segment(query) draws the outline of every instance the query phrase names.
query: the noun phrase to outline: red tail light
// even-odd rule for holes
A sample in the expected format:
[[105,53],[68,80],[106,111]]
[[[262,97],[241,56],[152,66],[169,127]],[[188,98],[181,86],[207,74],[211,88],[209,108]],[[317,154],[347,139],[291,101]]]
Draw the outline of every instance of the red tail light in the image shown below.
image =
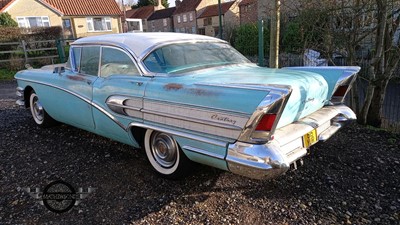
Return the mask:
[[256,128],[256,131],[271,131],[277,115],[275,114],[265,114],[258,124]]
[[346,93],[349,86],[347,85],[343,85],[345,86],[339,86],[333,95],[333,96],[338,97],[343,97]]

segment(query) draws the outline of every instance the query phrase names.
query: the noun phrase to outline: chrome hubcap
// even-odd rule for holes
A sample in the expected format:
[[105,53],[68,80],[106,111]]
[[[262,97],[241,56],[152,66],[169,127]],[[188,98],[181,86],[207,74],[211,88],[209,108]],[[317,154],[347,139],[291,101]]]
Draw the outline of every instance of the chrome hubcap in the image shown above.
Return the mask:
[[166,168],[172,167],[175,164],[177,157],[178,146],[177,145],[173,138],[167,134],[154,131],[151,137],[151,146],[152,154],[157,163],[163,167]]
[[42,106],[38,100],[37,96],[35,96],[32,103],[33,113],[36,119],[40,121],[43,121],[44,113],[43,107]]

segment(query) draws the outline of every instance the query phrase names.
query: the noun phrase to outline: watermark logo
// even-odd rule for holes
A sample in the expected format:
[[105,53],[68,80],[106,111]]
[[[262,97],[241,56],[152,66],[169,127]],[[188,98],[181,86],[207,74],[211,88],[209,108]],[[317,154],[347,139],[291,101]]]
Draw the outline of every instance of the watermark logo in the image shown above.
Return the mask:
[[91,187],[87,188],[87,192],[83,191],[83,188],[78,188],[77,192],[70,184],[66,182],[61,180],[56,181],[52,182],[45,187],[42,192],[39,188],[32,189],[30,188],[23,188],[27,193],[39,202],[39,204],[43,205],[49,210],[56,213],[63,213],[69,211],[73,206],[77,206],[84,199],[96,189]]

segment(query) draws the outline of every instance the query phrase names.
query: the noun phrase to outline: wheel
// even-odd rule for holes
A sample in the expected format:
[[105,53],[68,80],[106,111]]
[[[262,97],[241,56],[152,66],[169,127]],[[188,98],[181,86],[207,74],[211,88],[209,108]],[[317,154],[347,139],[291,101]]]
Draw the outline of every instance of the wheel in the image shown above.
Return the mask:
[[146,154],[149,161],[154,170],[161,176],[166,178],[173,179],[178,179],[183,177],[187,175],[190,170],[188,169],[191,164],[191,162],[182,151],[177,143],[174,138],[170,135],[166,133],[160,132],[154,130],[148,129],[145,134],[145,139],[144,141]]
[[42,127],[49,127],[54,126],[57,122],[49,115],[47,113],[41,104],[39,100],[39,98],[34,91],[32,91],[29,98],[29,104],[31,113],[34,120],[36,124]]

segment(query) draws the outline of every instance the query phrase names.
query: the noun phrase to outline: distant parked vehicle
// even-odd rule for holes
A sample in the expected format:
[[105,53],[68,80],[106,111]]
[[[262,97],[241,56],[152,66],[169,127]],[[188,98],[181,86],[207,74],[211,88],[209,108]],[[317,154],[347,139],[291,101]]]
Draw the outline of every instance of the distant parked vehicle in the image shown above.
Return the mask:
[[305,155],[310,147],[319,141],[325,141],[349,121],[357,119],[352,110],[342,103],[356,77],[359,67],[302,67],[277,69],[261,68],[249,61],[224,41],[207,36],[172,33],[130,33],[81,38],[71,45],[69,60],[65,65],[24,70],[17,73],[19,104],[29,108],[37,125],[44,127],[52,126],[56,120],[135,147],[144,147],[149,161],[154,170],[164,177],[177,178],[189,172],[192,161],[208,165],[252,178],[263,179],[272,178],[282,174]]

